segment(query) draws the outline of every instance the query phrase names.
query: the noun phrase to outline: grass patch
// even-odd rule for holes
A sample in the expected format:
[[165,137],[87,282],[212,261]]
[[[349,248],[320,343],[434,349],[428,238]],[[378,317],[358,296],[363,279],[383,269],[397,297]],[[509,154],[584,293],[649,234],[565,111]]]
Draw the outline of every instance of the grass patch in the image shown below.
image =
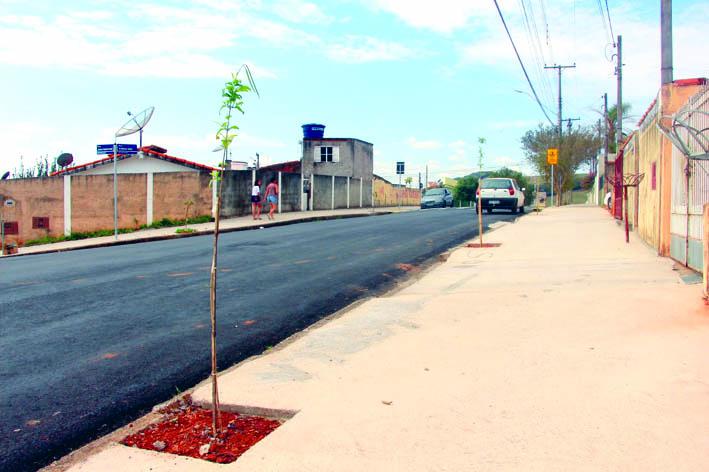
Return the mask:
[[[24,247],[68,241],[87,239],[99,237],[111,236],[115,233],[113,229],[105,229],[91,232],[76,232],[69,235],[51,236],[47,236],[40,238],[26,241],[23,245]],[[176,220],[164,218],[149,225],[142,225],[138,228],[119,228],[117,233],[122,234],[135,232],[139,229],[154,229],[168,227],[180,226],[188,224],[198,224],[213,221],[212,217],[208,215],[203,215],[184,219]],[[196,231],[188,228],[180,228],[185,231],[176,230],[185,233]]]
[[176,231],[177,234],[192,233],[196,232],[196,230],[192,228],[178,228]]
[[584,190],[580,191],[576,191],[572,192],[572,199],[571,203],[574,204],[584,204],[587,202],[590,191],[588,190]]

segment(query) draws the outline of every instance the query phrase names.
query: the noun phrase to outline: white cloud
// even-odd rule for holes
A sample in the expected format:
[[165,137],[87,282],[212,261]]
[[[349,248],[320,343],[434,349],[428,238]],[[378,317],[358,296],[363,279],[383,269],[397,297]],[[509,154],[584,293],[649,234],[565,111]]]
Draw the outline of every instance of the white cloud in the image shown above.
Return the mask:
[[370,4],[374,9],[391,13],[398,17],[407,24],[416,28],[428,29],[440,33],[450,33],[467,25],[472,17],[481,15],[488,16],[490,12],[489,2],[452,0],[440,0],[436,1],[420,0],[370,0]]
[[289,21],[296,23],[325,24],[331,23],[333,19],[324,13],[316,4],[300,0],[282,0],[277,2],[273,7],[274,11],[281,17]]
[[433,150],[438,149],[442,146],[440,142],[435,140],[418,140],[414,137],[411,137],[406,140],[406,144],[412,149],[423,150]]
[[466,157],[466,153],[469,147],[467,142],[462,140],[458,140],[448,144],[448,148],[453,152],[448,156],[448,160],[454,162],[459,162],[463,161]]
[[334,44],[328,47],[326,53],[328,57],[339,62],[354,63],[360,63],[376,61],[394,61],[404,59],[413,56],[414,52],[407,47],[399,43],[384,41],[376,38],[365,36],[346,36],[344,41],[338,44]]
[[[182,78],[207,77],[223,77],[233,71],[234,65],[221,59],[222,52],[235,46],[240,37],[256,38],[278,46],[301,45],[305,42],[319,41],[314,36],[291,29],[284,25],[250,16],[236,7],[225,16],[206,10],[149,5],[142,5],[139,13],[129,9],[124,15],[105,11],[81,12],[45,19],[35,16],[12,16],[0,18],[0,63],[35,67],[89,70],[108,75],[173,77]],[[254,75],[263,78],[276,78],[276,73],[258,65],[253,67]]]

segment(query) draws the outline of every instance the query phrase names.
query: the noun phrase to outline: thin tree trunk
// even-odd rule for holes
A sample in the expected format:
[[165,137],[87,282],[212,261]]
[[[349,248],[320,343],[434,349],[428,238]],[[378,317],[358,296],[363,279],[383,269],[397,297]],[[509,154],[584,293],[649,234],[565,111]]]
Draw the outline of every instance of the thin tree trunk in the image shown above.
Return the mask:
[[216,306],[217,284],[217,270],[218,244],[221,204],[222,187],[221,182],[224,173],[220,170],[218,179],[213,184],[218,185],[217,194],[214,234],[213,253],[210,276],[210,304],[211,326],[211,369],[212,391],[212,434],[215,439],[222,428],[220,412],[217,376],[217,356],[216,333]]

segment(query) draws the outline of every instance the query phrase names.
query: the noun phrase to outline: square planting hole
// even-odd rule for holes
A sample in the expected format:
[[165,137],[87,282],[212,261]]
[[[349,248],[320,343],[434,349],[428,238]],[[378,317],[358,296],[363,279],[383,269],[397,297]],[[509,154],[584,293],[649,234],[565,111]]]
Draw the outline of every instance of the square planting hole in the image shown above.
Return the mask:
[[465,247],[472,248],[493,248],[500,247],[502,243],[483,243],[482,246],[479,242],[477,243],[468,243]]
[[220,413],[222,424],[221,432],[215,440],[212,436],[212,411],[192,403],[188,395],[161,409],[162,419],[138,432],[128,436],[121,441],[122,445],[200,459],[223,464],[234,462],[251,447],[276,429],[288,418],[293,417],[293,412],[285,412],[277,419],[240,413],[223,406]]

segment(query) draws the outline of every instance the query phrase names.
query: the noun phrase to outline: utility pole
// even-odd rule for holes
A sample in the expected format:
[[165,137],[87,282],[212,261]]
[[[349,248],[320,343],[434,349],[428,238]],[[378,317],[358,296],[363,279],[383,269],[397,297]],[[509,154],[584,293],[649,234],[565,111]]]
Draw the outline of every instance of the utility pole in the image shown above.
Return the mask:
[[604,165],[605,163],[604,170],[607,165],[608,160],[609,144],[609,138],[608,115],[608,94],[604,92],[603,100],[604,98],[604,109],[603,107],[604,113],[603,119],[604,127]]
[[617,155],[623,142],[622,123],[623,116],[622,93],[622,69],[623,65],[622,60],[622,36],[618,34],[617,43],[617,49],[618,47],[616,71],[617,79],[617,112],[616,135],[616,153]]
[[567,129],[570,133],[570,131],[572,127],[572,122],[575,121],[580,121],[580,118],[565,118],[564,121],[565,122],[567,123]]
[[426,165],[425,172],[425,178],[424,189],[427,190],[428,186],[429,179],[428,172],[428,165]]
[[664,85],[673,82],[673,59],[672,36],[672,0],[661,0],[661,84]]
[[[575,68],[576,64],[564,66],[563,65],[545,66],[545,69],[557,69],[558,75],[558,144],[558,148],[561,149],[562,139],[563,134],[562,127],[563,116],[562,113],[562,70],[569,68]],[[553,203],[553,190],[555,185],[555,181],[553,175],[553,165],[551,169],[552,191],[552,205]],[[561,205],[561,195],[558,191],[557,194]]]

